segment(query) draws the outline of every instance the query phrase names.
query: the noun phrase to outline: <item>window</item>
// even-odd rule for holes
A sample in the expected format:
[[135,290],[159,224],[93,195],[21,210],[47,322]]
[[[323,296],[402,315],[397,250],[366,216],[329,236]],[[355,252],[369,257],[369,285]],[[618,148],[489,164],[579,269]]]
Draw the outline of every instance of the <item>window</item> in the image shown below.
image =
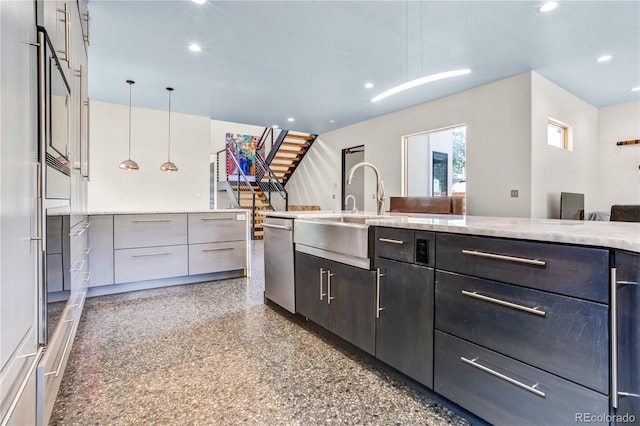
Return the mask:
[[459,195],[464,196],[466,191],[466,172],[465,168],[466,158],[466,126],[457,126],[448,128],[429,131],[404,137],[404,188],[403,192],[405,196],[444,196]]
[[555,119],[549,118],[547,124],[547,141],[549,145],[566,150],[570,150],[569,138],[569,134],[570,128],[565,124]]

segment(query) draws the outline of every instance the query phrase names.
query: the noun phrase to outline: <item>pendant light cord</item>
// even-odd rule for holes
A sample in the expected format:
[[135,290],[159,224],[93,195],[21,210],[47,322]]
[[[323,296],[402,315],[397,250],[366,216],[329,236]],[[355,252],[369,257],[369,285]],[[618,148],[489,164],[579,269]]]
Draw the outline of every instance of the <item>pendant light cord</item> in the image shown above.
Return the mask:
[[131,158],[131,117],[132,113],[131,112],[132,108],[131,103],[132,98],[131,94],[132,90],[132,86],[133,82],[127,81],[129,84],[130,89],[129,100],[129,161]]
[[170,156],[171,136],[171,90],[167,89],[169,92],[169,111],[168,130],[168,161],[170,161]]

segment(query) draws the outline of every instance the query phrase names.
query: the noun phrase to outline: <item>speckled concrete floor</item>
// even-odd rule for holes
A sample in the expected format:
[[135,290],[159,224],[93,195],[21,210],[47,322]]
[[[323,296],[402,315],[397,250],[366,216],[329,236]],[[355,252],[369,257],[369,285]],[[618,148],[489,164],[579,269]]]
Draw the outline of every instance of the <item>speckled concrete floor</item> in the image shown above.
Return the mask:
[[73,424],[144,425],[152,424],[175,425],[248,424],[252,425],[373,424],[431,425],[466,424],[464,420],[350,352],[320,336],[304,323],[263,304],[262,242],[255,242],[253,278],[235,279],[93,298],[87,300],[77,335],[50,422],[55,425]]

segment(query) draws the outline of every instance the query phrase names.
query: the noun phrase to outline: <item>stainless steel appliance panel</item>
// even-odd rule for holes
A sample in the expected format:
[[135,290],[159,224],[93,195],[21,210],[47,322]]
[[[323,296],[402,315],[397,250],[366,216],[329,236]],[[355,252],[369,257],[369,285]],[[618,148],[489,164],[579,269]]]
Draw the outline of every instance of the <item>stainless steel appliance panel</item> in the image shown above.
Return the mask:
[[294,219],[284,219],[272,217],[266,217],[264,223],[264,258],[265,280],[265,297],[291,312],[295,314],[295,289],[293,233],[294,223]]

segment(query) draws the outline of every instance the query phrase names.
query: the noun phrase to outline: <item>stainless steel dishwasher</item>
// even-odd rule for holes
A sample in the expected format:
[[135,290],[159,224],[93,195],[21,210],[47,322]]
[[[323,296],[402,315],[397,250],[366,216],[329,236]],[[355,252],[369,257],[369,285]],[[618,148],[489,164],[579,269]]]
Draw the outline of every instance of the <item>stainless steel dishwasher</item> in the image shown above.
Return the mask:
[[264,232],[264,260],[265,282],[265,297],[276,304],[295,314],[294,255],[293,230],[294,220],[274,217],[266,217],[263,224]]

